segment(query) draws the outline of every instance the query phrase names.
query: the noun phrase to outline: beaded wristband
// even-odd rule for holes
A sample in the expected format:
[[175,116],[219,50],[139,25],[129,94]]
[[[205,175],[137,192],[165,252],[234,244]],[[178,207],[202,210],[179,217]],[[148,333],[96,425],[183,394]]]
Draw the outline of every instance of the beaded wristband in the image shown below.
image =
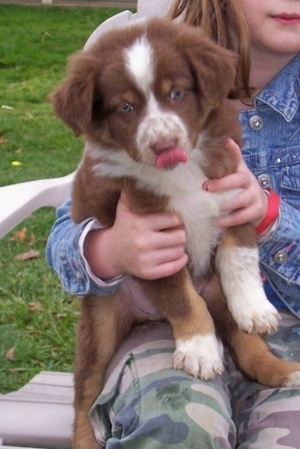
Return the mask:
[[255,227],[255,230],[257,235],[261,235],[266,229],[270,227],[277,217],[279,212],[280,200],[280,196],[276,194],[273,190],[269,189],[267,192],[269,197],[267,213],[262,221],[259,225]]

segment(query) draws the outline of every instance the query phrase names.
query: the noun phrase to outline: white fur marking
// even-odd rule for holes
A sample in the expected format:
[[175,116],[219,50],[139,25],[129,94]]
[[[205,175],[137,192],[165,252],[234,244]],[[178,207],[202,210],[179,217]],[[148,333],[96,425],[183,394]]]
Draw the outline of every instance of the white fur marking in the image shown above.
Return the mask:
[[174,355],[174,369],[182,369],[195,377],[199,377],[206,380],[210,379],[223,372],[223,347],[221,342],[217,340],[216,336],[213,334],[209,334],[205,335],[197,335],[188,340],[176,339],[176,349]]
[[154,80],[153,63],[153,51],[151,46],[145,35],[141,37],[142,38],[137,39],[135,43],[129,48],[125,50],[126,69],[133,79],[137,85],[142,91],[147,96],[149,92]]

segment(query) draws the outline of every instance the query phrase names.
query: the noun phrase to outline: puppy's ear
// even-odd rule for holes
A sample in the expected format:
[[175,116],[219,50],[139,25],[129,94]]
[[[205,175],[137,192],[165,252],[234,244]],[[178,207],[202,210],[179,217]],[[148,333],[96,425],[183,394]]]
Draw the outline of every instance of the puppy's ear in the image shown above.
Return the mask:
[[213,42],[201,29],[188,27],[183,37],[183,44],[185,47],[185,53],[191,66],[200,93],[205,96],[210,103],[215,104],[221,103],[229,94],[234,85],[234,81],[236,76],[236,71],[237,57],[233,52],[228,50]]
[[[48,97],[53,106],[55,112],[62,121],[73,130],[76,135],[83,134],[87,130],[92,119],[93,108],[94,100],[96,95],[97,79],[97,60],[91,55],[85,51],[80,51],[69,58],[68,65],[67,76],[65,80],[58,86],[54,90]],[[100,98],[99,92],[97,92],[97,101],[99,102]]]

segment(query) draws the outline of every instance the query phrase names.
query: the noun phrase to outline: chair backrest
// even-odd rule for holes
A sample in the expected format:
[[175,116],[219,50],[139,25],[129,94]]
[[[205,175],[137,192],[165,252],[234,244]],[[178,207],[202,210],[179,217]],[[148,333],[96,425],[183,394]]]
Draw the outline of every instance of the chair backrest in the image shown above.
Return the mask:
[[33,212],[39,208],[47,206],[56,207],[63,203],[70,194],[74,173],[72,173],[64,177],[40,180],[33,181],[0,187],[0,239],[18,225],[22,221]]

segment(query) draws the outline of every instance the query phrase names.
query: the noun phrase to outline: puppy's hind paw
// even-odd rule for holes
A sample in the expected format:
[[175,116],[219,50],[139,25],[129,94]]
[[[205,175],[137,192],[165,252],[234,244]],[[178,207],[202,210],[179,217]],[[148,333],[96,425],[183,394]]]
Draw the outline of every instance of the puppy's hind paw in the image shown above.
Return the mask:
[[300,371],[296,371],[292,373],[284,380],[283,385],[283,386],[288,387],[300,387]]

